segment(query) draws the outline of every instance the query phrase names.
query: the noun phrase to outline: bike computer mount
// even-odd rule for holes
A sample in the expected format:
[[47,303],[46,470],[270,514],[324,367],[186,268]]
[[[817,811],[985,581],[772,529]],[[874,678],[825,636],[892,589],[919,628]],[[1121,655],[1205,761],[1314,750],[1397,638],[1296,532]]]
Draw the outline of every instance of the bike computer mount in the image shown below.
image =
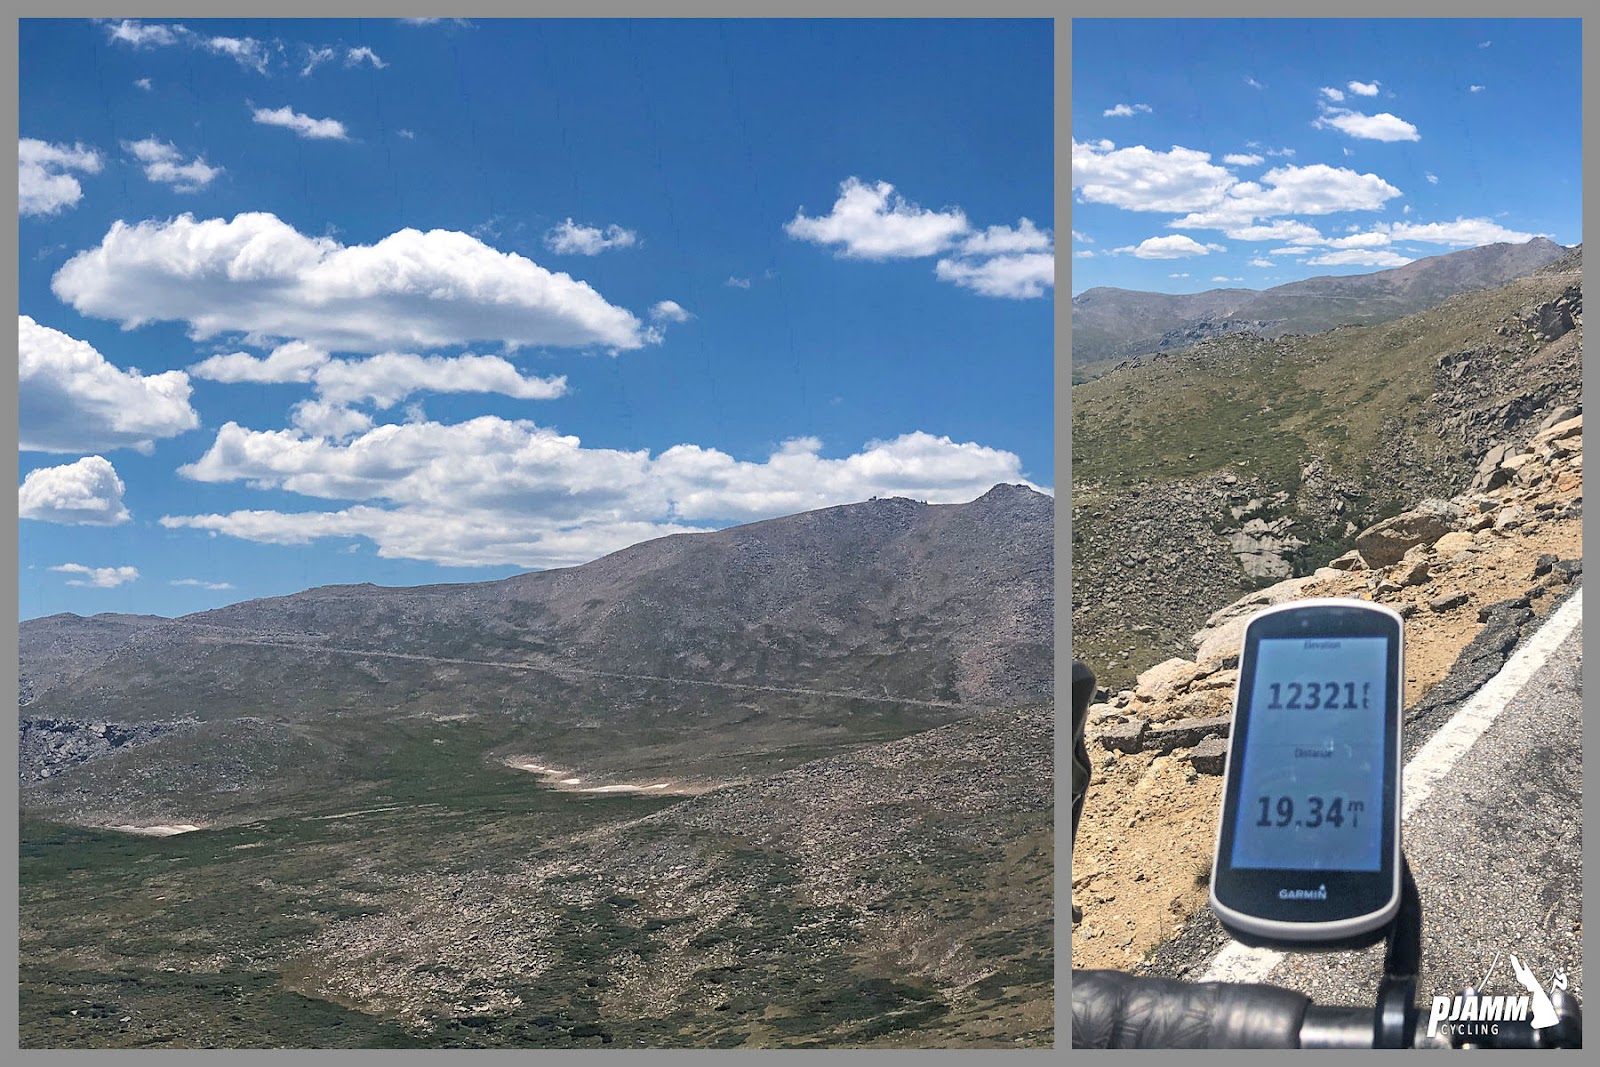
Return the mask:
[[[1400,849],[1400,730],[1404,669],[1402,617],[1389,608],[1359,600],[1315,599],[1274,606],[1254,615],[1244,631],[1209,903],[1226,931],[1244,944],[1303,950],[1365,947],[1394,932],[1403,897],[1415,899]],[[1404,948],[1390,939],[1399,973],[1407,971]]]

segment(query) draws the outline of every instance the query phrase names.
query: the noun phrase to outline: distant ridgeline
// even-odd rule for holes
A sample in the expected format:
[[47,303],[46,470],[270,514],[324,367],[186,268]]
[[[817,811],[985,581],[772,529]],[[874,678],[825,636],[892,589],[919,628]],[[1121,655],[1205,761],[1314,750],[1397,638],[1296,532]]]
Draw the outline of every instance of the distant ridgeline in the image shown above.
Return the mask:
[[1569,250],[1542,237],[1520,244],[1493,244],[1418,260],[1397,268],[1361,275],[1316,277],[1263,290],[1219,289],[1191,294],[1150,293],[1103,287],[1087,290],[1072,299],[1072,364],[1074,368],[1184,347],[1208,338],[1236,332],[1251,332],[1269,336],[1321,332],[1340,325],[1372,325],[1422,311],[1460,293],[1497,287],[1559,261]]

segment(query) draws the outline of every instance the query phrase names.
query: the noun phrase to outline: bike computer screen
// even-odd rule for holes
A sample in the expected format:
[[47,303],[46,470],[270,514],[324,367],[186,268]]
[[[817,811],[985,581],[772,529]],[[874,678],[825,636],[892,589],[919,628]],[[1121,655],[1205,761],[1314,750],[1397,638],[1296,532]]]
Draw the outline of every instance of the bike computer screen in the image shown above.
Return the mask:
[[1395,611],[1363,601],[1322,599],[1282,605],[1260,612],[1246,626],[1212,881],[1211,906],[1229,933],[1246,943],[1303,946],[1356,941],[1379,930],[1394,916],[1399,904],[1400,723],[1403,671],[1403,622]]

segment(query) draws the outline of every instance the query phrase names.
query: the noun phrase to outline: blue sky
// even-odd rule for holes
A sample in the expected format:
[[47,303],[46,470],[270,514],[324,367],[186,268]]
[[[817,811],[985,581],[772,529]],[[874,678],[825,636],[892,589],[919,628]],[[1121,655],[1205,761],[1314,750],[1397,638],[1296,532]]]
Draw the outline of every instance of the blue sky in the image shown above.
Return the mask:
[[1566,246],[1581,241],[1581,23],[1574,19],[1117,20],[1077,19],[1072,24],[1072,292],[1103,286],[1166,292],[1196,292],[1219,287],[1263,288],[1317,275],[1367,273],[1467,247],[1544,235]]
[[23,20],[20,27],[20,613],[183,612],[335,582],[405,584],[492,579],[529,569],[576,564],[645,539],[891,494],[944,503],[972,499],[1000,480],[1052,486],[1053,56],[1049,21],[793,21]]

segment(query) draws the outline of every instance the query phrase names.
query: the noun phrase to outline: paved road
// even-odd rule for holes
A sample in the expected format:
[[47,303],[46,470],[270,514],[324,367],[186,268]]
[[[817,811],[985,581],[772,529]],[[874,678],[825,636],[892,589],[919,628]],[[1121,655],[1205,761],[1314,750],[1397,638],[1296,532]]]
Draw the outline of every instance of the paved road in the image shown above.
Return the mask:
[[[1503,674],[1522,668],[1526,683],[1485,687],[1506,691],[1490,706],[1482,699],[1464,710],[1482,732],[1447,765],[1435,762],[1433,775],[1421,766],[1448,745],[1448,731],[1462,729],[1460,716],[1440,728],[1438,740],[1407,764],[1408,813],[1404,825],[1404,844],[1418,883],[1424,911],[1423,956],[1418,998],[1452,994],[1470,982],[1486,993],[1522,994],[1506,958],[1514,952],[1548,989],[1555,969],[1565,969],[1571,993],[1582,996],[1582,616],[1564,637],[1529,656],[1541,643],[1537,635],[1526,640]],[[1264,981],[1303,991],[1320,1003],[1371,1004],[1381,970],[1382,946],[1361,952],[1283,956],[1229,946],[1209,962],[1191,968],[1190,979]],[[1432,786],[1420,803],[1409,802],[1413,782]],[[1581,599],[1567,610],[1581,612]]]

